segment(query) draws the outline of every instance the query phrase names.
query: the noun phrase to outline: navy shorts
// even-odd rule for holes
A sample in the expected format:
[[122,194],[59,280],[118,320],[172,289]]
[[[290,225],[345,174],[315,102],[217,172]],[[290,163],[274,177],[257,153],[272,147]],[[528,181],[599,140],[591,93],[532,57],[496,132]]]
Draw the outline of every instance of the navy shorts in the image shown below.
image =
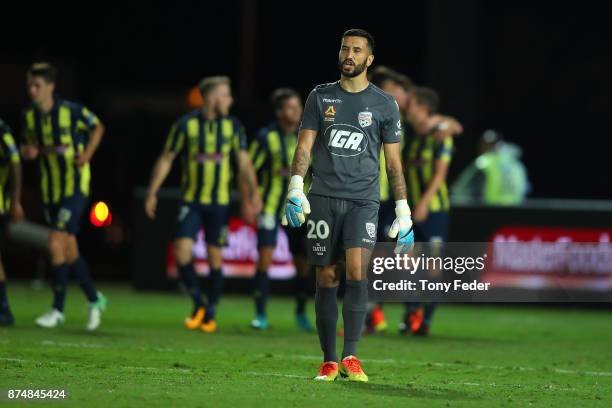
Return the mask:
[[[292,228],[288,226],[282,226],[288,238],[289,248],[292,255],[306,255],[306,229],[305,224],[298,228]],[[258,248],[265,247],[275,247],[277,243],[277,239],[279,226],[277,222],[276,225],[273,229],[267,229],[259,227],[257,230],[257,244]]]
[[446,242],[448,237],[449,219],[449,212],[430,212],[425,220],[421,222],[414,223],[415,242]]
[[44,207],[44,214],[47,225],[53,229],[66,232],[73,235],[77,235],[80,229],[81,220],[85,211],[88,201],[88,199],[84,196],[76,193],[74,196],[62,199],[59,203],[53,204],[46,204]]
[[205,205],[194,203],[184,203],[179,206],[177,231],[176,238],[190,238],[194,240],[197,238],[197,234],[202,226],[205,232],[205,240],[207,244],[215,246],[225,246],[227,243],[228,223],[230,210],[229,206]]

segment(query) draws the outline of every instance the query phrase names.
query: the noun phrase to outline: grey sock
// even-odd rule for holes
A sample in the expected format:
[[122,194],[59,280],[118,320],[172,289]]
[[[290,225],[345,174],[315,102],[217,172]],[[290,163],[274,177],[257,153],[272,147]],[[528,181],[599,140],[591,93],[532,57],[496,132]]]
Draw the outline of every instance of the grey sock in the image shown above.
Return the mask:
[[320,342],[321,348],[324,354],[324,361],[333,361],[338,362],[336,347],[336,329],[338,317],[337,294],[338,287],[327,288],[321,287],[317,285],[315,297],[316,324]]
[[347,280],[342,311],[344,324],[344,346],[342,358],[352,355],[356,355],[356,347],[361,335],[367,312],[367,296],[368,298],[367,280],[353,281],[355,280]]

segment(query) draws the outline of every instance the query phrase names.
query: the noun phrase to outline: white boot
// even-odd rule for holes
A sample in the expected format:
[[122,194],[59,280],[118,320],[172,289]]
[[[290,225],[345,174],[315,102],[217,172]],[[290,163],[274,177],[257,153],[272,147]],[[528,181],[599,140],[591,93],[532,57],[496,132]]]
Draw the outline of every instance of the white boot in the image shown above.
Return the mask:
[[39,327],[48,328],[54,328],[64,323],[65,318],[63,313],[56,309],[52,309],[36,319],[35,322]]
[[90,304],[89,311],[88,320],[85,328],[89,331],[94,331],[100,326],[101,322],[101,316],[102,312],[106,309],[107,303],[107,299],[102,293],[98,292],[98,301]]
[[92,331],[96,330],[99,326],[101,322],[101,310],[97,308],[91,308],[89,309],[88,320],[86,326],[87,331]]

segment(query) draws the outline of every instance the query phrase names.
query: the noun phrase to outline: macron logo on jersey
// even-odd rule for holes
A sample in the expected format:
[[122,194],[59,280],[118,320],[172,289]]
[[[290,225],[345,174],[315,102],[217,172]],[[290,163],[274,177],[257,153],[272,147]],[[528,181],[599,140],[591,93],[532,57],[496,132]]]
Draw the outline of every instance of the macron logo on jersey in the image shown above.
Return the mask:
[[355,156],[364,152],[367,145],[367,139],[362,131],[355,126],[344,124],[336,124],[327,128],[325,133],[328,138],[328,148],[332,155],[347,157]]

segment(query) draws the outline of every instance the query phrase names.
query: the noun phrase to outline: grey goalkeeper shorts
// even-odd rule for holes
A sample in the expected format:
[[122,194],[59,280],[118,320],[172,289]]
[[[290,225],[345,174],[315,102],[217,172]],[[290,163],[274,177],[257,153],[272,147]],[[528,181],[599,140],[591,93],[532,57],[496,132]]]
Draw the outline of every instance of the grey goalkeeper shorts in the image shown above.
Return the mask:
[[324,266],[333,265],[344,256],[344,250],[351,248],[366,248],[372,250],[376,244],[379,204],[378,202],[365,200],[350,200],[317,195],[309,193],[308,198],[311,208],[311,212],[306,222],[306,231],[308,243],[307,252],[308,264],[318,266]]

